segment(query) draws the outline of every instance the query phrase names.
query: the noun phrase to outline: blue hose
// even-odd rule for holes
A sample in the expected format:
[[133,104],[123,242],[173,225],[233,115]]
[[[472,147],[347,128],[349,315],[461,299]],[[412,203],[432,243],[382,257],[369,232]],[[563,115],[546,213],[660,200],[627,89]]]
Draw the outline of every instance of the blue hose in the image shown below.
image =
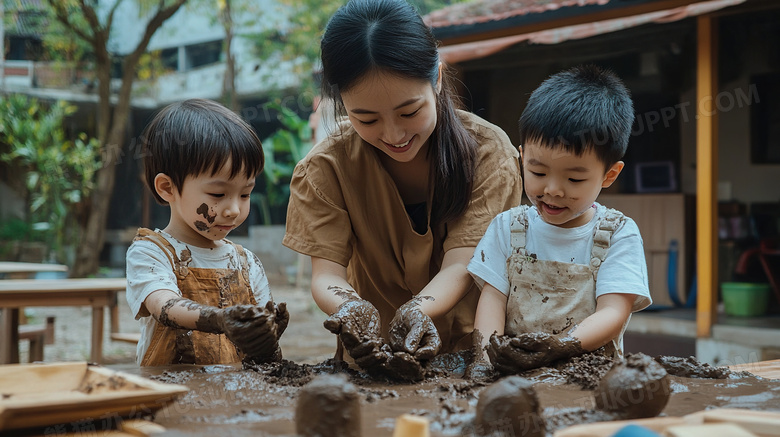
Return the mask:
[[684,303],[680,302],[677,286],[678,265],[679,245],[677,240],[671,240],[669,248],[667,278],[667,285],[670,298],[674,304],[675,307],[682,307]]
[[677,240],[671,240],[669,248],[669,254],[668,258],[669,262],[668,268],[667,281],[669,296],[675,307],[695,308],[696,303],[697,287],[697,277],[695,273],[695,263],[694,266],[694,273],[690,289],[687,296],[686,302],[683,304],[679,297],[677,286],[679,247]]

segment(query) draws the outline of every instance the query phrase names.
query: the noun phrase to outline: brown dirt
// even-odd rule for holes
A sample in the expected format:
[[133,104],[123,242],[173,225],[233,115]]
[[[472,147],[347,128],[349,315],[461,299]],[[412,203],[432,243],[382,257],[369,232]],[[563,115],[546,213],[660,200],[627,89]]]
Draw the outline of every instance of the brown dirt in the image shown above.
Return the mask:
[[[429,418],[432,436],[473,435],[478,431],[498,433],[507,431],[507,424],[501,421],[475,426],[474,419],[479,395],[490,383],[465,381],[455,374],[441,369],[428,375],[425,380],[412,384],[377,381],[333,361],[327,361],[316,364],[300,364],[288,361],[244,368],[236,366],[171,366],[164,368],[135,369],[134,373],[139,373],[157,380],[188,385],[190,392],[157,414],[155,421],[173,432],[189,435],[213,435],[228,432],[232,435],[257,435],[258,430],[269,436],[291,436],[295,434],[294,414],[299,393],[305,383],[320,374],[342,373],[356,387],[361,406],[362,436],[391,436],[396,417],[408,413]],[[726,379],[694,378],[670,376],[671,396],[661,415],[682,415],[712,407],[744,408],[760,410],[780,410],[780,381],[734,374]],[[566,381],[574,373],[563,364],[560,369],[548,368],[523,376],[532,383],[538,399],[546,435],[573,424],[616,419],[614,415],[596,408],[594,393]],[[572,366],[582,373],[589,371],[601,372],[604,365],[584,357]]]
[[[308,290],[274,284],[273,291],[276,301],[287,301],[291,317],[290,324],[281,341],[285,361],[244,368],[237,366],[205,366],[185,365],[141,369],[134,364],[135,345],[109,341],[106,331],[105,356],[111,368],[189,387],[189,392],[156,414],[154,421],[167,428],[167,435],[295,436],[295,410],[299,394],[304,385],[320,374],[343,373],[356,388],[361,407],[361,435],[376,437],[391,435],[396,417],[409,413],[430,419],[432,437],[475,435],[474,421],[478,395],[496,379],[480,382],[464,381],[461,376],[470,357],[467,353],[440,356],[428,364],[425,380],[414,384],[377,381],[330,359],[335,351],[335,336],[322,327],[325,316],[312,301]],[[661,415],[681,415],[716,407],[762,410],[780,410],[780,381],[763,379],[709,367],[690,359],[655,357],[669,373],[671,396]],[[534,383],[547,435],[572,424],[610,419],[610,415],[596,409],[593,390],[612,365],[612,361],[592,354],[519,375]],[[27,313],[37,318],[52,314],[57,316],[56,344],[45,347],[45,361],[71,361],[86,360],[89,354],[90,310],[85,308],[52,307],[48,308],[28,308]],[[123,332],[138,332],[137,325],[120,294],[120,327]],[[481,431],[508,434],[504,423],[488,423]]]

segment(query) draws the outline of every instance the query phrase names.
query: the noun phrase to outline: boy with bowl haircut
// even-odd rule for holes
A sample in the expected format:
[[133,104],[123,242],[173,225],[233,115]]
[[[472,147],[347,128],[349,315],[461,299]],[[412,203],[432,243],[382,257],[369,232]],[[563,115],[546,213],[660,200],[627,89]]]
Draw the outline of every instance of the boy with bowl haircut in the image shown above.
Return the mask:
[[274,306],[266,274],[258,257],[226,239],[229,232],[239,226],[248,217],[251,191],[264,165],[262,145],[253,129],[237,115],[218,103],[203,99],[192,99],[169,105],[158,113],[143,132],[145,181],[159,203],[170,206],[170,221],[163,230],[140,229],[127,252],[127,300],[134,315],[141,323],[141,338],[138,344],[137,361],[142,366],[177,364],[231,364],[245,359],[260,362],[282,359],[278,342],[290,319],[284,302]]
[[[613,73],[594,66],[580,66],[551,76],[533,92],[519,120],[524,189],[531,205],[521,205],[499,214],[492,222],[475,251],[467,268],[483,291],[476,312],[475,331],[493,367],[503,373],[514,373],[547,365],[557,360],[600,349],[615,356],[622,356],[622,335],[632,312],[641,310],[651,304],[642,239],[635,222],[616,210],[607,208],[595,202],[600,190],[613,184],[625,165],[621,160],[627,147],[634,115],[630,93]],[[489,369],[483,355],[469,370],[472,376]]]

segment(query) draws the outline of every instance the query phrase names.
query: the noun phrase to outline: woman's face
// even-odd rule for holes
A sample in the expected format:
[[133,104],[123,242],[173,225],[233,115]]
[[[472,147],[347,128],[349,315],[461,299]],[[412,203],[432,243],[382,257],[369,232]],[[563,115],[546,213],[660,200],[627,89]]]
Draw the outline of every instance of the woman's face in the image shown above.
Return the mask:
[[368,74],[346,92],[340,94],[350,120],[360,137],[395,161],[402,162],[410,162],[424,149],[428,147],[428,140],[436,125],[437,120],[436,105],[436,95],[438,91],[426,80],[404,78],[383,72],[373,72]]

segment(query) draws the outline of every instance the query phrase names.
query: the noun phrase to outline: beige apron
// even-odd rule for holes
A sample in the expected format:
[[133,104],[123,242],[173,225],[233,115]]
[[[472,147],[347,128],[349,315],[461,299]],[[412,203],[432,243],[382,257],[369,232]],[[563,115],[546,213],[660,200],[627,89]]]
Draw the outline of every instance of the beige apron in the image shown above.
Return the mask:
[[[608,209],[595,228],[590,264],[585,265],[547,260],[537,260],[535,254],[528,254],[526,248],[526,233],[528,228],[527,211],[530,206],[522,205],[512,209],[512,219],[510,223],[512,252],[507,261],[510,288],[507,305],[507,315],[505,325],[505,335],[516,335],[529,332],[546,332],[554,335],[567,332],[596,311],[595,293],[597,273],[609,250],[611,238],[614,231],[624,220],[623,214],[613,209]],[[625,324],[620,335],[604,346],[605,353],[618,357],[622,355],[622,334],[625,329]]]
[[[246,255],[242,247],[231,242],[239,255],[241,272],[231,269],[212,269],[187,267],[191,259],[188,252],[183,251],[180,258],[175,252],[174,247],[163,237],[150,229],[140,228],[134,240],[147,240],[156,244],[168,255],[177,277],[177,284],[183,298],[188,299],[200,304],[221,308],[243,304],[257,304],[249,284],[248,274],[249,270]],[[244,356],[224,334],[214,334],[193,330],[175,329],[156,323],[151,342],[141,362],[141,366],[155,366],[182,363],[185,356],[194,355],[194,362],[186,364],[227,364],[240,362]],[[183,343],[180,338],[190,339]]]

